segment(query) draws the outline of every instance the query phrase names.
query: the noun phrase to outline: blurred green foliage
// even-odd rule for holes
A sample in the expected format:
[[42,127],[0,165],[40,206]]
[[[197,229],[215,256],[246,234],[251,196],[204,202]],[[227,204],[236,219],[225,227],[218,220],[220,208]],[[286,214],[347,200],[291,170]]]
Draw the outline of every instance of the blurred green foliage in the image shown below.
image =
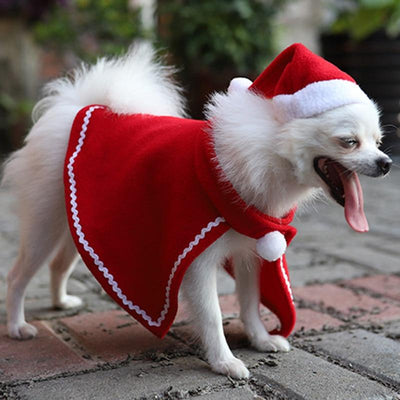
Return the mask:
[[[258,71],[265,65],[266,59],[272,55],[274,39],[273,18],[283,7],[287,0],[159,0],[158,17],[161,27],[158,43],[174,55],[174,60],[186,68],[234,69],[239,72]],[[71,0],[57,3],[45,13],[41,20],[34,25],[35,35],[38,41],[61,51],[68,49],[73,51],[79,58],[90,61],[97,56],[118,54],[124,51],[135,38],[146,38],[155,39],[155,32],[146,31],[141,24],[140,9],[133,9],[128,6],[128,0]]]
[[33,107],[33,101],[28,99],[19,100],[12,96],[2,91],[0,93],[0,151],[8,150],[18,148],[22,143],[24,137],[31,123],[30,118],[31,111]]
[[47,12],[43,19],[35,24],[34,29],[35,37],[40,43],[52,46],[60,51],[71,50],[81,59],[90,61],[100,55],[112,55],[119,54],[125,51],[135,38],[151,37],[151,32],[146,32],[142,26],[140,16],[140,9],[129,8],[127,0],[71,0],[62,4],[57,4]]
[[400,0],[350,0],[345,3],[345,7],[341,9],[337,9],[337,17],[330,28],[330,33],[347,33],[352,39],[361,40],[378,31],[384,31],[387,35],[392,37],[397,36],[400,32]]
[[[5,8],[12,16],[18,15],[29,24],[37,41],[42,45],[60,53],[61,60],[63,53],[73,54],[83,61],[91,62],[100,56],[111,56],[125,52],[135,39],[151,39],[158,46],[172,54],[172,61],[181,68],[183,81],[192,93],[203,92],[205,96],[211,91],[217,89],[216,84],[225,84],[224,79],[230,79],[231,74],[243,74],[251,77],[261,70],[274,53],[274,18],[288,0],[158,0],[157,19],[158,32],[147,30],[142,26],[141,9],[129,6],[129,0],[41,0],[36,3],[24,0],[16,6]],[[27,116],[32,105],[29,101],[15,100],[7,94],[0,94],[0,148],[16,147],[14,137],[21,137],[20,132],[29,124]],[[199,71],[204,78],[204,73],[212,76],[207,87],[199,87],[204,84],[198,76]],[[8,137],[9,146],[3,141]],[[204,103],[201,97],[199,104]],[[14,4],[12,0],[8,4]]]
[[17,123],[20,119],[30,115],[31,111],[33,107],[33,102],[30,100],[17,100],[4,92],[0,92],[0,108],[4,109],[7,113],[7,120],[8,124],[13,125]]
[[283,7],[286,1],[282,0],[165,0],[160,2],[158,13],[162,22],[161,27],[163,29],[162,42],[174,55],[175,60],[186,69],[195,70],[205,68],[217,70],[235,70],[240,73],[245,73],[251,71],[258,71],[265,65],[266,61],[274,52],[273,18]]

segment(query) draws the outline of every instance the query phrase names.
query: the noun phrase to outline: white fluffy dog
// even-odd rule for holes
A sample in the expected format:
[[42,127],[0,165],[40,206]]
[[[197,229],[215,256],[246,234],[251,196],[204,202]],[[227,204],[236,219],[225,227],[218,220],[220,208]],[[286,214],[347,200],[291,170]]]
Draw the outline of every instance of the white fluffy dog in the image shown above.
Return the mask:
[[[184,105],[180,89],[171,81],[170,70],[155,63],[152,50],[142,45],[132,49],[125,57],[118,59],[100,59],[95,66],[78,69],[71,79],[59,79],[47,85],[46,95],[36,106],[34,112],[35,124],[26,139],[24,147],[12,154],[5,166],[3,182],[11,185],[16,196],[20,228],[20,247],[18,257],[8,276],[7,310],[9,336],[18,339],[28,339],[36,336],[36,328],[25,321],[23,302],[25,289],[32,277],[45,262],[50,261],[52,302],[56,308],[78,307],[82,302],[79,298],[67,294],[67,281],[77,260],[77,252],[67,225],[63,184],[63,166],[72,123],[80,108],[93,104],[105,105],[116,113],[184,116]],[[346,210],[346,219],[355,230],[364,231],[368,229],[362,210],[362,194],[356,173],[375,177],[384,175],[390,170],[391,159],[378,149],[382,136],[377,108],[372,101],[356,102],[339,106],[312,116],[287,120],[277,117],[279,111],[273,100],[247,88],[246,81],[236,81],[227,92],[214,94],[206,108],[207,117],[212,123],[212,133],[216,156],[223,172],[244,201],[269,215],[280,218],[296,206],[315,196],[321,188],[341,205],[345,205],[348,189],[354,192]],[[185,275],[182,285],[183,293],[193,312],[195,325],[208,361],[213,370],[237,378],[249,377],[249,372],[244,363],[233,355],[224,337],[216,285],[216,271],[228,256],[233,256],[238,295],[244,328],[253,347],[261,351],[290,351],[289,343],[283,336],[268,334],[259,316],[259,294],[257,288],[258,265],[255,253],[256,241],[230,229],[195,259]]]

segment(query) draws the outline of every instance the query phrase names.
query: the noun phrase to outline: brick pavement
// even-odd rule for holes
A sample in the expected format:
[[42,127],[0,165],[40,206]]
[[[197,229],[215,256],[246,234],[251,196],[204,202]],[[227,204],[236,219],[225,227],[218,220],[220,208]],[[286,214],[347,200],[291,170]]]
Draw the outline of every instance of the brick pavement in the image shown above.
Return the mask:
[[[355,234],[347,228],[340,208],[331,204],[316,205],[295,218],[299,233],[289,251],[288,256],[298,314],[295,332],[290,338],[293,350],[286,354],[259,353],[250,349],[237,316],[238,310],[230,278],[220,277],[221,300],[226,336],[235,353],[245,361],[251,372],[250,380],[236,381],[210,372],[193,337],[186,312],[181,308],[177,321],[164,341],[157,339],[119,309],[109,300],[83,266],[79,266],[70,283],[70,291],[84,298],[84,305],[80,310],[55,311],[50,308],[47,271],[43,269],[33,281],[27,293],[27,316],[39,329],[39,336],[31,341],[19,342],[6,338],[4,302],[6,273],[16,252],[17,239],[15,218],[10,213],[13,201],[7,190],[0,190],[0,399],[100,399],[175,399],[186,398],[213,399],[350,399],[400,399],[400,215],[398,211],[400,196],[400,171],[395,169],[388,179],[363,181],[367,214],[372,231],[364,235]],[[262,314],[267,328],[274,326],[275,318],[263,308]]]

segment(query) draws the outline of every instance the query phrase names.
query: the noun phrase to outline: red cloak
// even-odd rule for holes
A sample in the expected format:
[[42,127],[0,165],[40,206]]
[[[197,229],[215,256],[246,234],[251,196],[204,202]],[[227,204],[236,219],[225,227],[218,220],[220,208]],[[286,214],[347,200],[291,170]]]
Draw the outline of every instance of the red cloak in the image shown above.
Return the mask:
[[[229,183],[221,183],[221,171],[217,164],[209,132],[210,122],[178,118],[138,114],[132,115],[117,115],[104,106],[87,106],[77,114],[73,124],[66,156],[64,174],[66,207],[71,232],[77,248],[84,262],[108,294],[124,309],[157,336],[162,337],[167,333],[176,315],[179,288],[186,270],[196,257],[231,228],[256,240],[273,231],[281,231],[289,245],[297,230],[289,224],[295,215],[293,210],[283,219],[273,218],[244,203]],[[261,259],[260,286],[261,300],[280,320],[280,329],[273,332],[288,337],[295,323],[295,310],[291,293],[285,255],[273,263]]]

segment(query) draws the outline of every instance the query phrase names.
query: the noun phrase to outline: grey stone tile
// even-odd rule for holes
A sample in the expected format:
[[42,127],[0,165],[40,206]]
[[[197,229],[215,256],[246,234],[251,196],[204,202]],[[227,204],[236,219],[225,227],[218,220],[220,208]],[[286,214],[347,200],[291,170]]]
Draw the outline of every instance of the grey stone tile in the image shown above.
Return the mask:
[[386,324],[383,333],[384,335],[389,338],[397,341],[400,342],[400,321],[393,321],[393,322]]
[[288,353],[280,353],[274,354],[273,367],[263,362],[264,355],[245,350],[237,351],[238,356],[249,365],[253,377],[257,380],[256,384],[262,387],[267,384],[269,388],[280,390],[288,399],[327,400],[376,400],[381,399],[394,400],[399,398],[397,394],[383,385],[325,360],[302,350],[294,348]]
[[382,380],[396,385],[400,388],[400,343],[377,334],[360,329],[349,332],[341,332],[328,334],[310,339],[313,348],[321,351],[331,356],[336,359],[342,360],[345,364],[350,365],[358,371],[365,372]]
[[228,400],[226,399],[233,400],[262,400],[262,397],[256,396],[252,391],[247,388],[237,388],[235,389],[231,389],[224,391],[215,392],[208,394],[197,396],[191,397],[199,400]]
[[160,367],[160,363],[137,362],[115,369],[99,371],[41,382],[33,383],[28,386],[17,387],[15,390],[22,399],[37,400],[68,400],[72,399],[87,400],[108,400],[112,399],[125,400],[131,400],[146,396],[151,399],[154,394],[161,395],[165,392],[179,392],[184,395],[191,391],[196,395],[212,393],[216,387],[219,390],[231,387],[229,380],[223,376],[212,373],[204,362],[194,357],[188,357],[173,360]]
[[291,270],[297,269],[298,268],[302,268],[309,267],[314,261],[315,256],[312,251],[297,247],[291,245],[287,250],[286,255],[288,264]]
[[218,284],[218,293],[221,295],[231,294],[235,292],[236,284],[235,286],[235,281],[226,271],[222,270],[218,270],[218,276],[217,274]]
[[340,262],[328,265],[316,266],[300,269],[296,269],[292,270],[289,265],[292,286],[302,286],[313,283],[322,283],[350,279],[366,275],[367,272],[364,268],[344,262]]

